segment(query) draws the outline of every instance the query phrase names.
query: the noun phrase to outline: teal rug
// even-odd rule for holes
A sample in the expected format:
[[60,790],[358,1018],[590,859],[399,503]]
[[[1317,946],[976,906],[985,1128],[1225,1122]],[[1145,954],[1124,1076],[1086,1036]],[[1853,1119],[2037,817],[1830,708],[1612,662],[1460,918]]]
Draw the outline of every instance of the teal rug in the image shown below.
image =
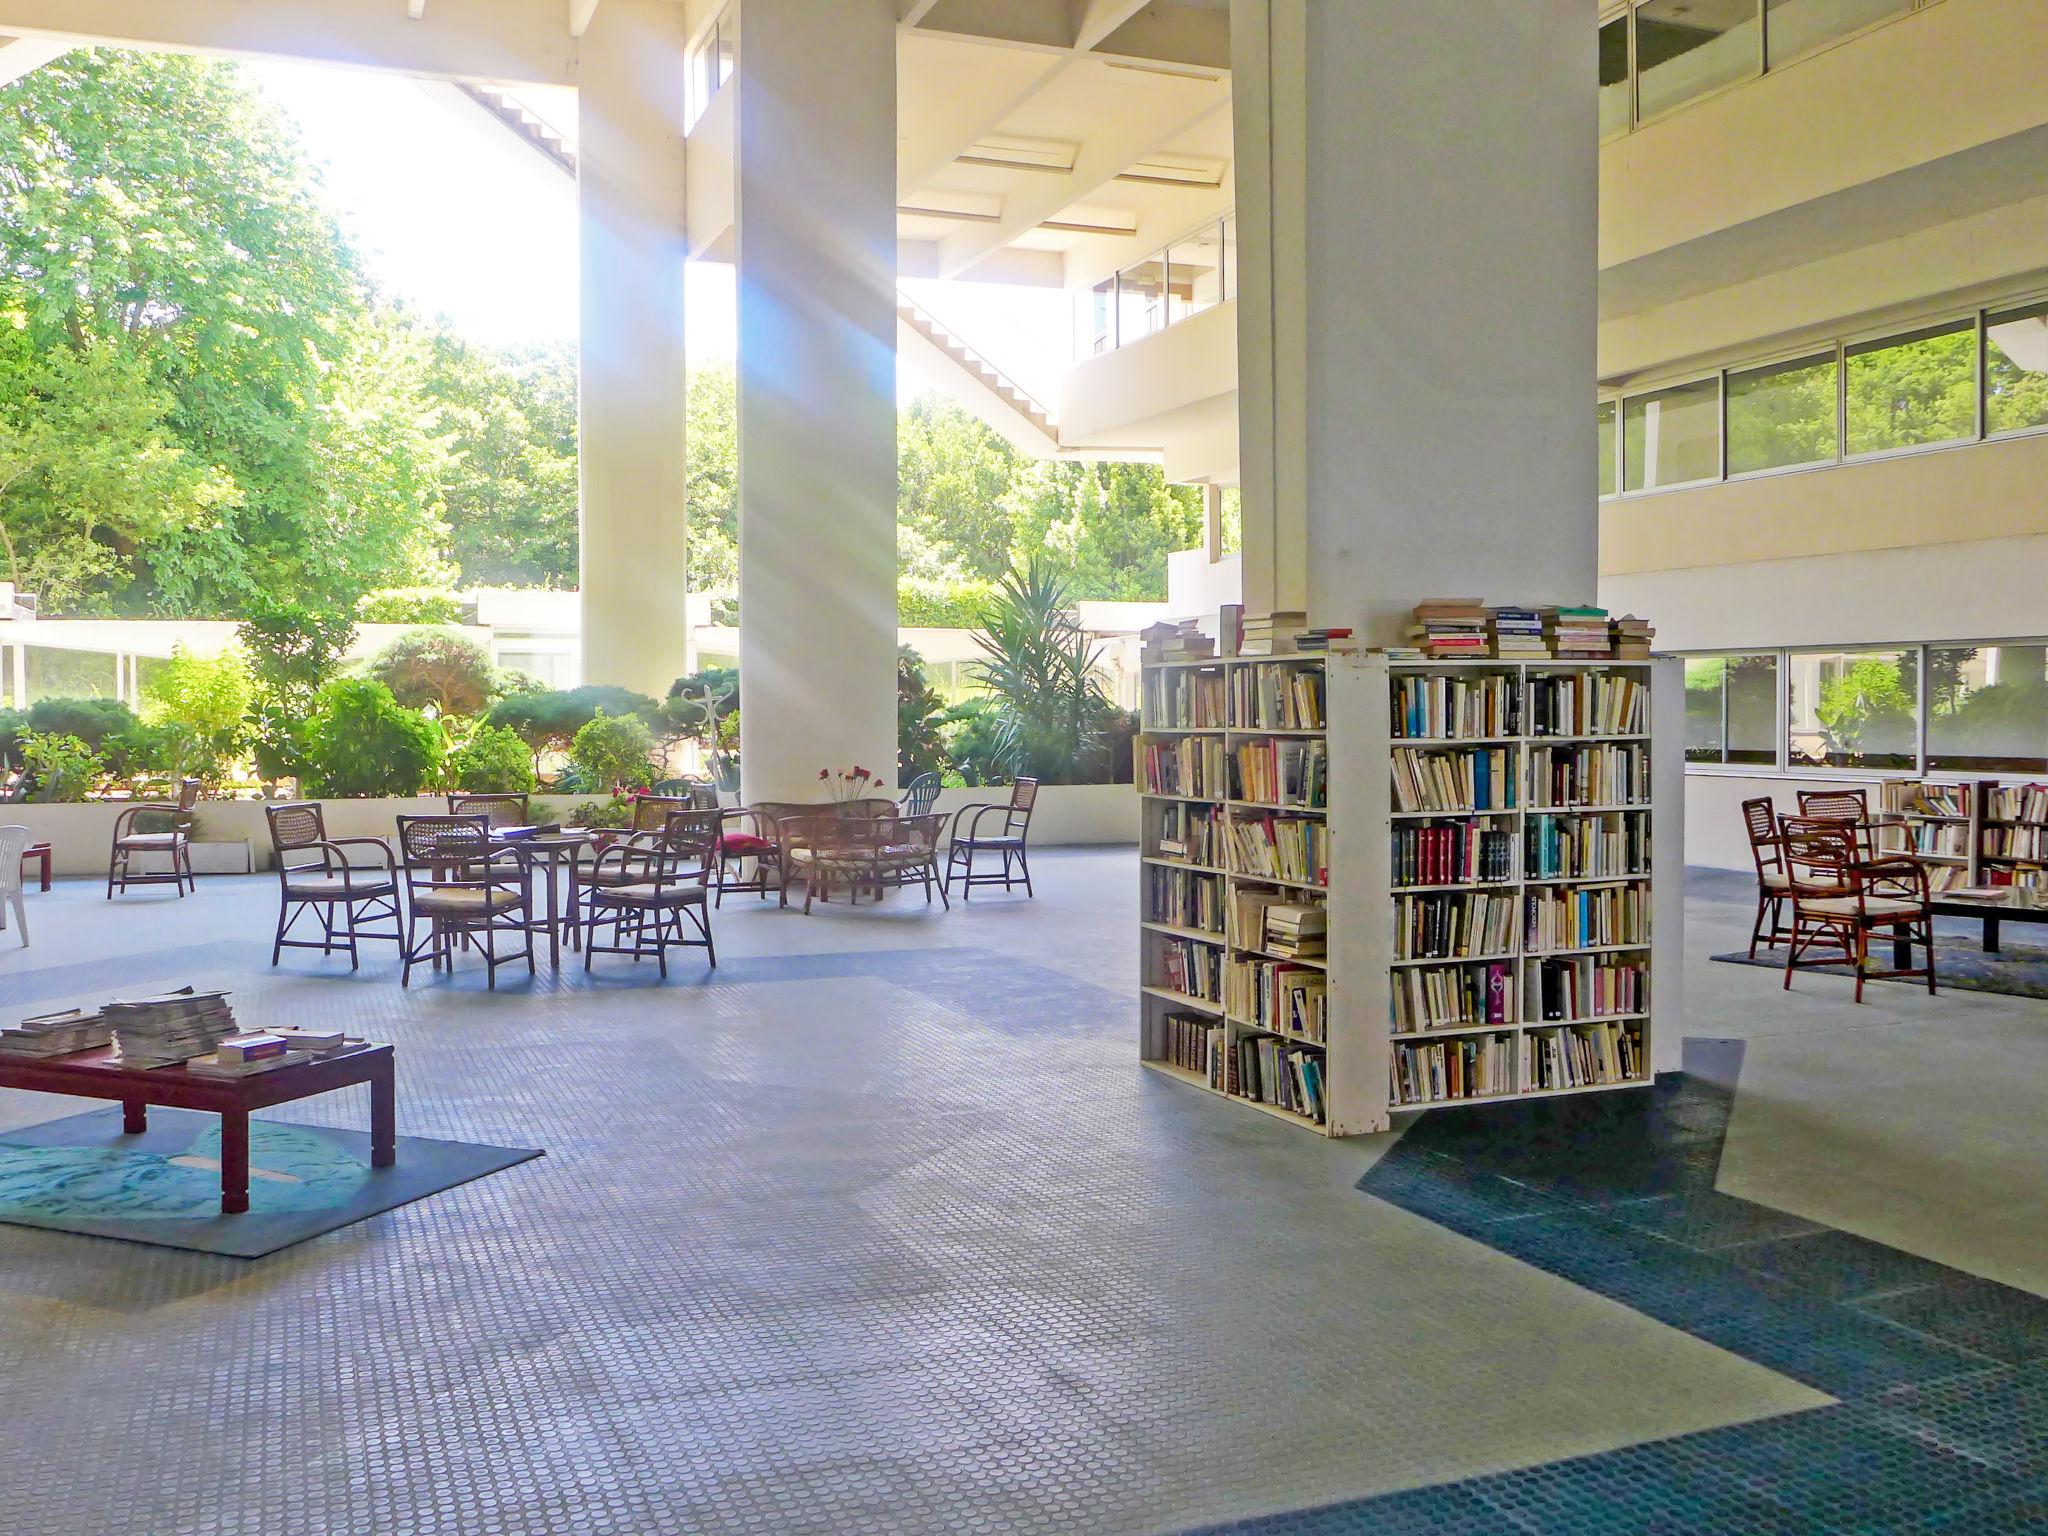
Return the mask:
[[399,1136],[394,1167],[372,1168],[367,1132],[252,1119],[250,1130],[250,1208],[245,1214],[220,1214],[219,1117],[191,1111],[152,1107],[147,1132],[133,1137],[122,1134],[122,1110],[114,1107],[0,1133],[0,1222],[235,1257],[255,1258],[542,1155],[539,1150]]

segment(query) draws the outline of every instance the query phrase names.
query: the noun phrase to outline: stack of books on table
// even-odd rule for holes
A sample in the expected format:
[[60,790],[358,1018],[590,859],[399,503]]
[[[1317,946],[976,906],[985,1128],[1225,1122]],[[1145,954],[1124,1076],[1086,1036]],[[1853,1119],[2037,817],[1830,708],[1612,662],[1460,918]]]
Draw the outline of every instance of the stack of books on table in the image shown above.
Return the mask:
[[198,992],[187,988],[157,997],[109,1002],[102,1011],[124,1066],[148,1068],[176,1064],[213,1053],[221,1041],[239,1032],[225,992]]
[[1147,627],[1141,635],[1143,661],[1149,662],[1204,659],[1215,654],[1215,642],[1201,632],[1197,621],[1187,620],[1177,624],[1161,622]]
[[1561,659],[1610,660],[1612,655],[1607,611],[1603,607],[1584,605],[1554,607],[1541,610],[1544,632],[1551,656]]
[[1317,627],[1298,631],[1294,639],[1293,649],[1298,652],[1326,652],[1342,654],[1356,653],[1357,645],[1354,631],[1350,628]]
[[1264,911],[1265,947],[1268,952],[1289,958],[1320,958],[1326,953],[1327,911],[1323,906],[1311,904],[1271,904]]
[[292,1051],[305,1053],[310,1056],[321,1057],[361,1047],[368,1042],[360,1037],[350,1037],[342,1030],[316,1031],[286,1027],[273,1030],[269,1033],[284,1040]]
[[1651,643],[1655,633],[1649,622],[1630,614],[1611,621],[1610,630],[1615,659],[1627,661],[1648,661],[1651,655]]
[[313,1059],[307,1051],[293,1050],[282,1034],[258,1032],[232,1035],[220,1041],[212,1054],[187,1061],[187,1072],[205,1077],[238,1078]]
[[1487,610],[1478,598],[1433,599],[1415,606],[1409,636],[1428,659],[1484,659],[1488,655]]
[[24,1019],[16,1026],[0,1029],[0,1056],[45,1058],[66,1055],[110,1044],[111,1028],[99,1011],[88,1013],[77,1007],[54,1013]]
[[1550,655],[1545,641],[1541,614],[1535,608],[1502,606],[1489,608],[1487,612],[1493,656],[1509,660],[1544,660]]
[[1307,630],[1307,617],[1304,611],[1283,610],[1243,619],[1239,653],[1248,656],[1286,654],[1295,651],[1297,638]]

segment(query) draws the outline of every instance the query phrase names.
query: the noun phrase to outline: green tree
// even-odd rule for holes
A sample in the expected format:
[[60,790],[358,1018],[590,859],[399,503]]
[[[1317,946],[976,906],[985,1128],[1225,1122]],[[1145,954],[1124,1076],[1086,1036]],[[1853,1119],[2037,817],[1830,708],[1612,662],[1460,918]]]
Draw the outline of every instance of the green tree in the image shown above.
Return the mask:
[[898,783],[905,786],[921,773],[942,771],[948,764],[942,731],[947,706],[939,693],[924,679],[922,658],[913,647],[901,646],[898,654],[896,696],[897,701]]
[[341,678],[321,689],[306,733],[304,774],[310,794],[336,796],[405,796],[414,794],[440,772],[444,743],[438,727],[419,713],[403,708],[383,684],[365,678]]
[[419,629],[395,638],[367,664],[366,674],[387,686],[401,705],[415,710],[433,706],[441,717],[476,715],[493,697],[497,676],[487,650],[475,640],[454,630]]
[[142,684],[142,720],[156,732],[161,767],[174,777],[194,776],[216,782],[239,753],[246,738],[253,685],[249,668],[238,652],[230,650],[213,657],[201,657],[180,646]]
[[636,715],[609,715],[601,709],[575,733],[569,756],[582,786],[588,792],[606,792],[619,785],[631,789],[645,789],[654,779],[653,757],[655,742],[649,726]]
[[447,768],[456,790],[474,793],[520,793],[532,791],[538,783],[529,751],[517,734],[505,728],[481,725],[448,757]]
[[738,579],[738,439],[736,377],[731,363],[718,362],[692,369],[688,384],[686,451],[688,456],[689,586],[698,592],[735,590]]
[[250,664],[252,685],[249,726],[258,772],[268,781],[298,775],[305,760],[308,725],[319,689],[332,677],[354,641],[355,624],[346,614],[258,595],[251,601],[249,614],[237,628],[238,641]]
[[585,685],[576,689],[512,695],[496,702],[486,714],[485,723],[513,730],[535,753],[567,749],[579,731],[600,713],[650,718],[658,711],[654,699],[619,686]]

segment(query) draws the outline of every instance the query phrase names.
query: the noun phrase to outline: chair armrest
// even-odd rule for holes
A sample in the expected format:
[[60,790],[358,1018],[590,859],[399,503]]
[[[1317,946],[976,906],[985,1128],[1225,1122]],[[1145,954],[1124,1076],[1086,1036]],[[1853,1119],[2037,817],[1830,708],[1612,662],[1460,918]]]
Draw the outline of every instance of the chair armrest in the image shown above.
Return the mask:
[[1011,808],[1007,803],[979,803],[962,807],[955,814],[948,841],[958,841],[961,835],[960,823],[964,818],[967,822],[966,837],[971,841],[979,836],[979,822],[989,814],[1007,815]]
[[346,883],[353,883],[357,869],[375,869],[375,864],[358,866],[351,863],[345,852],[348,847],[367,846],[375,849],[380,856],[385,871],[395,883],[397,876],[396,862],[390,846],[384,839],[376,837],[345,837],[324,840],[315,845],[331,856],[328,863],[330,869],[338,865]]
[[113,836],[117,840],[128,835],[135,818],[144,813],[157,812],[183,818],[188,823],[192,813],[183,813],[174,802],[130,802],[117,816]]

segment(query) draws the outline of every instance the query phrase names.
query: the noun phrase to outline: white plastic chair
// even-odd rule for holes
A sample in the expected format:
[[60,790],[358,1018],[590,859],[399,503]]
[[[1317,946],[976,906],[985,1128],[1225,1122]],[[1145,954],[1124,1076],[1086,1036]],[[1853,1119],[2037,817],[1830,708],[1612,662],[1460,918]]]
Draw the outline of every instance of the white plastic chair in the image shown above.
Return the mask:
[[33,830],[22,825],[0,826],[0,931],[6,928],[6,905],[11,904],[17,921],[22,948],[29,944],[23,878],[23,854],[34,838]]

